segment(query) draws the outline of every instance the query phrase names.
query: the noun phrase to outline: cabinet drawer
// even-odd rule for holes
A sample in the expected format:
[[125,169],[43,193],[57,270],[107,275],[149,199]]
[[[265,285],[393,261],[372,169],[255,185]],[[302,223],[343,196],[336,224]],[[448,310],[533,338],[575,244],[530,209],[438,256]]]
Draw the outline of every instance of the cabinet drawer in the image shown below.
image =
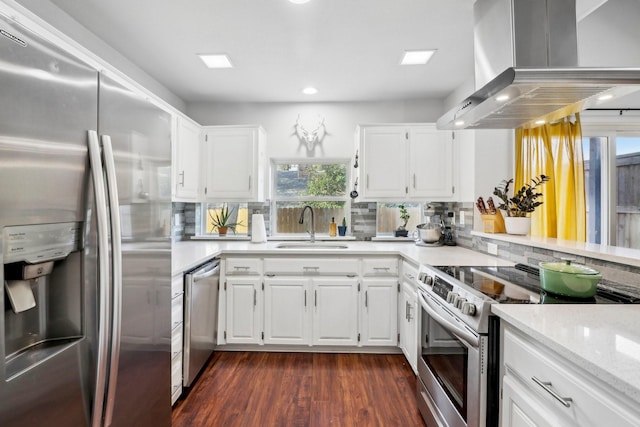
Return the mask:
[[358,259],[314,258],[301,258],[297,259],[285,258],[275,258],[273,259],[265,259],[264,264],[265,274],[274,275],[358,275],[359,263]]
[[402,273],[404,278],[412,282],[416,280],[418,276],[418,268],[416,267],[412,264],[408,262],[403,260],[402,263]]
[[172,359],[176,357],[179,353],[181,353],[183,349],[183,330],[182,325],[178,325],[172,330],[171,341],[171,354]]
[[228,258],[225,260],[225,271],[226,275],[260,275],[262,272],[262,260],[257,258]]
[[512,372],[542,401],[554,408],[554,412],[562,414],[574,422],[576,426],[587,427],[610,425],[630,427],[640,425],[640,418],[635,411],[628,410],[619,403],[623,397],[603,383],[596,382],[577,367],[571,365],[569,361],[562,359],[538,345],[534,345],[516,333],[506,328],[504,336],[504,362],[507,369],[507,375]]
[[398,258],[364,258],[363,261],[363,275],[368,276],[398,276],[398,268],[399,262]]
[[171,364],[171,385],[172,405],[182,393],[182,354],[181,352],[180,355],[173,358]]
[[171,288],[171,297],[174,298],[178,296],[179,295],[183,294],[184,290],[184,276],[181,274],[172,277]]
[[178,325],[183,322],[183,295],[180,295],[172,299],[171,324],[171,328],[172,330]]

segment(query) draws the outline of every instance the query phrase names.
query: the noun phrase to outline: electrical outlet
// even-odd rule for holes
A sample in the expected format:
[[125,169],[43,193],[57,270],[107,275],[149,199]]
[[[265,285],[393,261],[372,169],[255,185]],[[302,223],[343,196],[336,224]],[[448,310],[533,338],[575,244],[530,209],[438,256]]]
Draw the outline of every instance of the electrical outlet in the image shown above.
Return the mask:
[[459,214],[459,224],[460,226],[464,226],[465,224],[465,213],[464,211],[460,211]]
[[488,253],[494,255],[498,255],[498,245],[493,243],[487,243],[487,249]]

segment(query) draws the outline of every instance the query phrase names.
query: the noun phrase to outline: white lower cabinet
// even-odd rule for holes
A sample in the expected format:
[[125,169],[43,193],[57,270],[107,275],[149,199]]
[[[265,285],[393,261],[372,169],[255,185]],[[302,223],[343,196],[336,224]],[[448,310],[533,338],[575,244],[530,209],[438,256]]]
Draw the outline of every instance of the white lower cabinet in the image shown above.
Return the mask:
[[226,328],[224,333],[226,342],[232,344],[262,344],[263,311],[263,303],[262,299],[263,295],[261,278],[251,277],[227,277],[225,285],[226,303]]
[[316,257],[281,257],[273,256],[262,259],[238,257],[223,259],[222,285],[220,290],[218,344],[252,344],[306,346],[398,346],[397,318],[398,284],[397,279],[398,263],[397,258],[378,258],[375,262],[364,263],[367,276],[361,278],[362,260],[358,258]]
[[310,279],[293,277],[295,278],[265,278],[264,303],[264,344],[279,344],[306,345],[311,343],[311,309],[310,305],[311,289]]
[[313,290],[313,345],[358,345],[358,279],[346,277],[332,277],[330,278],[312,278]]
[[418,344],[417,312],[417,293],[415,286],[406,281],[404,281],[401,287],[399,298],[399,321],[400,347],[413,370],[417,373]]
[[172,276],[171,287],[171,297],[172,301],[171,320],[171,396],[172,404],[174,404],[180,396],[182,392],[183,374],[182,366],[183,344],[183,310],[184,284],[183,273]]
[[365,278],[362,280],[361,303],[361,345],[394,346],[398,346],[397,313],[397,293],[398,283],[397,278]]
[[627,427],[640,426],[640,412],[628,398],[608,385],[596,379],[574,362],[561,357],[540,343],[525,335],[509,325],[503,325],[503,347],[504,375],[502,381],[503,396],[501,410],[501,427],[533,426],[574,427],[591,427],[606,426]]

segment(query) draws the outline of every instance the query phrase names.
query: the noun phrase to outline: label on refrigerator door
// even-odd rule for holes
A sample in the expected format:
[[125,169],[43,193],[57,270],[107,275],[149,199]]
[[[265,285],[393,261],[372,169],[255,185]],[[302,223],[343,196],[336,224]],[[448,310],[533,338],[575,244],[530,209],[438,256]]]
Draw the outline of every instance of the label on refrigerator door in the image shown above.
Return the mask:
[[30,263],[37,263],[45,261],[65,258],[72,252],[81,248],[82,222],[71,222],[69,223],[43,224],[24,226],[17,226],[5,227],[3,231],[3,263],[8,263],[24,261]]

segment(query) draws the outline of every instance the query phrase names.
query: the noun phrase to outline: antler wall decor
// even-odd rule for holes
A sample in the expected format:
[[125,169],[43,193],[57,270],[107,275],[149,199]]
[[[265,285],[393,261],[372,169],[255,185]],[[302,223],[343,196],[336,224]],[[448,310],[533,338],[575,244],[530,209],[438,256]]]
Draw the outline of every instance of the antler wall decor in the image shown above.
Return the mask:
[[295,125],[296,133],[300,141],[306,143],[307,149],[312,150],[316,142],[320,143],[324,137],[326,130],[324,124],[324,118],[321,118],[317,127],[313,131],[309,131],[304,128],[300,122],[300,117],[299,113]]

